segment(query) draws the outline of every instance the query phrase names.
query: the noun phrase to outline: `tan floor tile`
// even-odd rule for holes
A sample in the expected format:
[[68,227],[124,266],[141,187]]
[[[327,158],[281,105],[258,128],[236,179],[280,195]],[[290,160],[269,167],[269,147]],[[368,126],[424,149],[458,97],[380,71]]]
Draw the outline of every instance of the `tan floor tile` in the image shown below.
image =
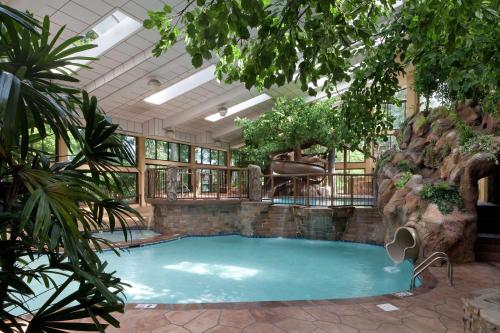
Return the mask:
[[308,321],[289,318],[288,318],[281,321],[275,323],[275,327],[276,326],[280,328],[289,333],[309,333],[315,330],[317,328],[316,327],[312,322]]
[[218,323],[221,311],[219,310],[207,310],[184,326],[186,328],[193,333],[200,333],[205,331],[217,325]]
[[368,311],[367,309],[358,304],[335,304],[331,305],[325,306],[325,309],[338,315],[353,315],[363,313],[367,313]]
[[436,311],[443,315],[447,316],[453,319],[460,320],[463,316],[463,307],[461,306],[449,304],[440,304],[442,305],[438,305],[435,307]]
[[195,318],[205,311],[206,310],[183,310],[181,311],[171,311],[166,313],[165,316],[171,323],[182,326]]
[[286,317],[278,312],[274,311],[274,309],[270,308],[265,308],[263,309],[251,309],[250,312],[251,314],[257,322],[266,322],[271,323],[285,319]]
[[313,307],[304,307],[303,309],[310,314],[315,318],[318,320],[323,321],[334,323],[340,323],[340,319],[339,316],[334,313],[329,311],[322,306],[317,306]]
[[240,333],[241,331],[241,329],[237,328],[219,325],[215,327],[210,329],[211,330],[206,331],[206,333]]
[[383,324],[378,328],[376,332],[381,333],[415,333],[417,332],[403,325],[399,324]]
[[286,332],[282,330],[271,324],[267,323],[263,323],[257,322],[259,323],[253,323],[246,327],[243,331],[245,333],[283,333]]
[[378,307],[377,306],[378,302],[376,303],[360,303],[360,307],[361,306],[367,310],[367,311],[372,312],[383,312],[383,310]]
[[462,331],[463,333],[464,329],[464,324],[462,320],[453,319],[447,316],[441,316],[439,319],[448,330]]
[[425,317],[415,316],[413,317],[405,318],[403,321],[404,325],[420,333],[443,333],[446,331],[446,327],[442,324],[440,320],[436,318],[431,318]]
[[156,328],[160,328],[168,325],[171,323],[165,318],[164,313],[166,311],[158,310],[153,310],[155,311],[146,312],[143,317],[137,320],[136,325],[137,329],[150,330],[152,330]]
[[326,322],[318,321],[313,323],[315,324],[315,325],[324,330],[330,333],[358,333],[358,330],[343,324],[332,323]]
[[370,313],[359,315],[368,320],[373,321],[379,323],[385,323],[400,324],[402,320],[402,318],[408,317],[409,315],[413,315],[406,312],[403,312],[396,311],[392,312],[384,312]]
[[248,310],[222,310],[220,320],[220,324],[223,325],[239,328],[243,328],[256,321],[252,316]]
[[155,329],[156,330],[150,331],[153,333],[190,333],[188,330],[180,326],[179,326],[171,324],[164,327]]
[[340,317],[342,324],[344,324],[354,328],[361,329],[371,329],[373,330],[377,328],[381,325],[381,322],[372,318],[364,317],[364,315],[353,315],[351,316],[340,316]]
[[412,312],[415,315],[423,317],[436,318],[440,317],[439,316],[439,313],[436,312],[429,309],[418,306],[414,307],[409,308],[411,309],[407,309]]
[[274,308],[273,310],[289,318],[300,319],[298,320],[314,321],[315,319],[312,315],[302,309],[298,307],[277,307],[279,308]]

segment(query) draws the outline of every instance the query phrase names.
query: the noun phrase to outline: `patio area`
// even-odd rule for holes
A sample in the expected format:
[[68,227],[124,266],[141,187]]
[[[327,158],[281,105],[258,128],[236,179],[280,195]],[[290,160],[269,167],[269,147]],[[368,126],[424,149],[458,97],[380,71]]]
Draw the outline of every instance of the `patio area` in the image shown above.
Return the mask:
[[[333,301],[268,302],[262,303],[216,304],[202,306],[194,304],[186,305],[158,305],[155,309],[137,310],[133,304],[127,305],[125,314],[120,315],[121,329],[109,328],[108,332],[197,333],[205,332],[216,333],[235,333],[239,332],[252,333],[296,332],[366,333],[372,332],[391,333],[453,333],[464,332],[462,298],[474,290],[492,287],[500,283],[500,265],[491,263],[473,263],[455,266],[454,287],[449,287],[446,281],[446,267],[433,267],[431,271],[437,284],[429,290],[417,290],[416,295],[407,297],[385,296],[369,298]],[[376,305],[387,303],[392,304],[397,310],[386,312]]]

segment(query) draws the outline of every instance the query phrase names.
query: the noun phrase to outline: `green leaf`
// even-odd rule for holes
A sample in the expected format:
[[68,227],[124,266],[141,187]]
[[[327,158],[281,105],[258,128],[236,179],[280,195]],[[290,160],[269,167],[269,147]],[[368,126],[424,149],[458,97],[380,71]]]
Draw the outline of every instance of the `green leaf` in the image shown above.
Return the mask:
[[203,58],[201,54],[199,53],[198,53],[194,55],[192,59],[192,65],[196,68],[202,66],[203,62]]

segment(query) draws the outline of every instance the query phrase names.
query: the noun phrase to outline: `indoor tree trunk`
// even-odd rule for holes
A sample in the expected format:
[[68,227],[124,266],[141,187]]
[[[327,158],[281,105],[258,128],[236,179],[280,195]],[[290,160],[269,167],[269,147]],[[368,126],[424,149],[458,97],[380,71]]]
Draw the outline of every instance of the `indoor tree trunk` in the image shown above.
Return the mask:
[[300,161],[302,158],[302,150],[300,145],[298,145],[294,147],[294,161]]

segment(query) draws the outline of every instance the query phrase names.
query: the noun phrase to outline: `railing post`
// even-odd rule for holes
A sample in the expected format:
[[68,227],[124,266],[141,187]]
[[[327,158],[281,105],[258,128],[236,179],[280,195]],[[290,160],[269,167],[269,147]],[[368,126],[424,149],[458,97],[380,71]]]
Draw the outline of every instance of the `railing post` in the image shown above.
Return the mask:
[[354,186],[353,181],[353,177],[354,177],[351,173],[350,178],[350,182],[349,186],[351,201],[351,206],[353,206],[354,201],[353,184]]
[[242,171],[240,170],[238,170],[238,176],[239,192],[239,197],[241,201],[242,197],[242,188],[243,190],[242,183],[242,174],[241,176]]
[[309,175],[307,175],[306,178],[306,190],[307,188],[306,194],[307,198],[306,199],[306,206],[310,206],[310,191],[309,182],[310,184],[309,179]]
[[292,177],[293,181],[293,204],[297,204],[297,186],[296,177],[294,176]]
[[330,197],[331,195],[331,206],[333,209],[334,205],[335,187],[334,181],[336,180],[335,176],[331,173],[329,174],[329,178],[331,186]]
[[270,175],[270,193],[271,203],[274,204],[274,181],[273,172],[271,168]]
[[181,199],[184,198],[184,176],[183,171],[184,173],[184,169],[179,169],[180,173],[179,171],[179,175],[181,178]]
[[197,174],[196,169],[191,169],[192,171],[193,181],[194,179],[193,186],[193,199],[196,200],[197,196]]
[[220,175],[219,170],[215,170],[216,172],[216,196],[218,201],[220,198],[220,190],[219,186],[220,182],[219,177]]
[[149,198],[150,197],[149,192],[149,170],[145,170],[144,181],[144,194],[145,198]]

